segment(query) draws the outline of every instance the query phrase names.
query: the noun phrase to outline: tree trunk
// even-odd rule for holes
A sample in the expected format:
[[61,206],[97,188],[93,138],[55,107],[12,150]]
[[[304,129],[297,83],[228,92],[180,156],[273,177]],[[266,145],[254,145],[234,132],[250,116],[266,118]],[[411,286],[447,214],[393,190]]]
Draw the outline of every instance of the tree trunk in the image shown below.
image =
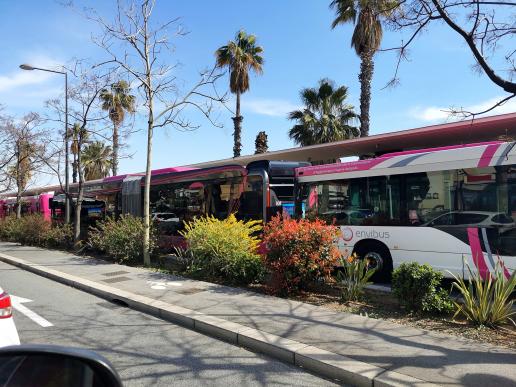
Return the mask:
[[117,176],[118,166],[118,160],[119,140],[118,129],[117,124],[113,123],[113,127],[112,146],[113,144],[112,153],[112,170],[113,176]]
[[82,205],[84,190],[83,185],[84,179],[83,172],[81,166],[81,157],[82,139],[78,139],[77,160],[76,162],[78,175],[78,194],[75,208],[74,227],[74,249],[78,250],[80,248],[81,236],[81,215]]
[[20,141],[16,141],[16,158],[17,156],[16,165],[16,181],[17,185],[16,206],[16,218],[19,219],[21,218],[21,210],[22,202],[21,204],[22,184],[22,180],[21,175],[22,171],[21,164],[21,148]]
[[72,172],[72,179],[73,183],[77,183],[77,156],[74,152],[73,155]]
[[365,137],[369,135],[369,126],[370,120],[369,116],[371,96],[371,83],[374,67],[373,56],[374,52],[370,50],[367,50],[360,54],[361,62],[359,78],[361,87],[360,100],[360,117],[361,127],[360,129],[361,137]]
[[232,118],[234,123],[234,146],[233,150],[234,154],[234,157],[239,157],[241,154],[241,146],[242,148],[241,139],[241,134],[242,130],[241,125],[243,118],[240,114],[240,92],[237,92],[236,107],[236,115]]
[[150,193],[151,171],[152,149],[153,123],[153,103],[152,98],[149,101],[148,135],[147,138],[147,153],[146,170],[144,188],[143,218],[144,222],[143,250],[144,262],[145,265],[151,265],[150,256]]
[[20,186],[19,184],[17,190],[16,203],[16,207],[17,205],[16,212],[16,218],[19,219],[21,218],[21,212],[22,206],[21,197],[22,191]]

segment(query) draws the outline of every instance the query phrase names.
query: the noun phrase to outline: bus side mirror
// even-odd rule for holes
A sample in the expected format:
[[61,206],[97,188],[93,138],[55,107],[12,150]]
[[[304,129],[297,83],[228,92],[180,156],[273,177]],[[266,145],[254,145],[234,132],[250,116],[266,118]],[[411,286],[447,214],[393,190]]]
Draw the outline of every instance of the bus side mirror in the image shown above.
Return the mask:
[[37,386],[44,387],[63,386],[92,387],[123,387],[119,376],[107,359],[91,351],[65,347],[46,345],[18,345],[0,349],[0,386],[7,387],[22,387]]

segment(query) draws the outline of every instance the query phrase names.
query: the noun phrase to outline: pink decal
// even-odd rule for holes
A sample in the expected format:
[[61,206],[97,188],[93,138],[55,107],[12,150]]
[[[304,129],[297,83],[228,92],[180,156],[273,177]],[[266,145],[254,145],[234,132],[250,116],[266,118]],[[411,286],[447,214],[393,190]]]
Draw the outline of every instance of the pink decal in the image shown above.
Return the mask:
[[489,270],[485,261],[485,260],[480,243],[478,232],[478,228],[467,228],[468,238],[472,254],[473,261],[475,265],[478,269],[482,279],[486,279],[489,274]]
[[484,142],[471,144],[461,145],[455,145],[447,146],[432,148],[428,148],[413,150],[389,153],[382,156],[389,156],[391,157],[405,155],[416,154],[430,152],[458,149],[471,147],[478,146],[495,145],[499,145],[503,143],[503,141],[492,141],[490,142]]
[[509,279],[511,275],[507,268],[506,267],[502,259],[498,259],[500,260],[501,267],[503,268],[504,272],[504,276],[508,279]]
[[488,145],[485,149],[478,163],[478,167],[488,167],[495,153],[498,149],[500,145],[501,144],[491,144],[493,145]]
[[318,200],[318,196],[317,189],[315,186],[311,191],[309,195],[309,206],[310,208],[314,208],[316,205]]
[[396,157],[416,154],[427,153],[483,146],[486,147],[479,161],[478,167],[488,166],[496,151],[503,142],[501,141],[493,141],[491,142],[484,142],[473,144],[445,146],[443,147],[422,149],[388,153],[372,159],[362,160],[344,163],[326,164],[315,166],[300,167],[296,169],[296,176],[311,176],[347,172],[362,171],[371,169],[382,162]]
[[343,163],[327,164],[322,165],[318,166],[296,168],[296,176],[310,176],[326,174],[348,172],[362,171],[371,169],[382,162],[390,158],[384,157],[379,157],[379,158],[363,160],[352,162]]

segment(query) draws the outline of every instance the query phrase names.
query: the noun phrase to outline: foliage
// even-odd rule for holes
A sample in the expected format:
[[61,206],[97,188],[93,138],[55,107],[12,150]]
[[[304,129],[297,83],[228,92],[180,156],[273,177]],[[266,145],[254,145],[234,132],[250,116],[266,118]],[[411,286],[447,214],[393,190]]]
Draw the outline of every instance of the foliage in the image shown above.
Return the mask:
[[268,137],[265,131],[260,131],[257,135],[255,141],[255,154],[259,154],[264,153],[268,151]]
[[366,259],[359,259],[354,253],[345,259],[341,259],[341,266],[344,270],[342,272],[338,272],[337,276],[341,287],[341,299],[343,302],[360,300],[363,295],[365,285],[370,284],[369,280],[377,269],[370,268],[369,263]]
[[186,239],[189,251],[193,257],[190,269],[191,273],[211,276],[222,276],[230,281],[241,284],[247,284],[260,279],[263,274],[263,265],[257,251],[260,241],[256,235],[262,228],[260,221],[246,221],[238,220],[233,214],[221,221],[212,216],[196,218],[190,222],[185,222],[185,228],[181,233]]
[[106,88],[102,90],[99,96],[102,102],[102,109],[109,113],[109,117],[113,124],[112,146],[113,150],[112,154],[111,165],[113,169],[113,175],[117,174],[119,140],[118,128],[124,121],[126,112],[131,113],[135,113],[136,109],[135,106],[136,100],[135,96],[130,94],[130,85],[125,80],[120,80],[119,82],[113,83],[109,89]]
[[371,95],[371,83],[374,67],[373,55],[379,49],[383,34],[381,22],[382,18],[387,18],[398,5],[398,0],[333,0],[330,4],[330,8],[335,9],[335,18],[332,24],[332,29],[341,24],[353,23],[355,26],[351,40],[351,44],[354,49],[361,60],[359,79],[361,87],[360,104],[360,120],[361,124],[360,133],[361,137],[368,136],[369,132],[369,114]]
[[8,216],[0,221],[0,239],[12,242],[17,242],[18,238],[21,233],[20,229],[21,223],[15,216]]
[[262,70],[263,59],[262,55],[263,47],[256,45],[256,35],[248,34],[243,30],[237,32],[234,41],[229,41],[226,45],[219,48],[216,52],[216,63],[218,67],[228,67],[230,74],[230,89],[233,94],[243,93],[249,90],[249,70],[253,69],[256,73],[261,74]]
[[[107,254],[119,262],[126,263],[135,263],[139,261],[143,258],[143,245],[144,223],[141,218],[130,215],[123,215],[118,219],[109,217],[102,221],[98,222],[95,227],[90,228],[89,233],[88,245],[94,249]],[[156,244],[156,240],[153,230],[151,226],[150,249],[151,253],[154,249]]]
[[505,269],[501,260],[498,260],[494,272],[485,279],[482,278],[478,269],[473,273],[469,265],[465,263],[470,275],[468,283],[461,278],[451,273],[455,280],[453,285],[462,295],[464,303],[454,302],[456,310],[454,317],[461,314],[468,320],[479,326],[488,326],[493,328],[505,322],[509,321],[516,326],[515,322],[512,318],[516,313],[513,309],[514,300],[511,300],[511,294],[515,291],[516,285],[516,270],[507,279],[505,275]]
[[13,216],[8,217],[0,221],[0,239],[23,244],[44,247],[59,247],[66,248],[70,247],[73,239],[72,230],[70,225],[54,225],[39,214],[30,214],[17,219]]
[[84,172],[85,180],[92,180],[104,178],[109,175],[109,170],[112,164],[111,156],[112,154],[111,148],[98,140],[87,145],[82,151],[82,158],[81,162]]
[[52,226],[48,232],[46,239],[45,247],[56,248],[65,248],[67,249],[72,247],[74,238],[73,233],[73,229],[71,224],[57,224]]
[[302,219],[298,220],[278,215],[271,220],[264,228],[264,242],[267,248],[267,252],[264,258],[265,265],[272,275],[271,290],[275,293],[287,294],[296,291],[317,280],[329,279],[331,272],[340,259],[340,253],[334,243],[339,234],[338,228],[332,225],[327,225],[322,221],[317,219],[313,221]]
[[401,305],[411,311],[434,313],[449,313],[454,309],[448,293],[441,286],[443,275],[427,264],[422,265],[415,262],[403,263],[392,273],[392,290]]
[[289,119],[298,122],[289,130],[289,137],[299,145],[304,146],[343,140],[358,136],[359,134],[358,130],[349,124],[357,117],[353,111],[353,107],[346,103],[347,93],[347,87],[343,86],[336,88],[333,81],[326,79],[319,80],[318,88],[305,88],[300,93],[302,101],[305,106],[303,110],[297,110],[289,113]]

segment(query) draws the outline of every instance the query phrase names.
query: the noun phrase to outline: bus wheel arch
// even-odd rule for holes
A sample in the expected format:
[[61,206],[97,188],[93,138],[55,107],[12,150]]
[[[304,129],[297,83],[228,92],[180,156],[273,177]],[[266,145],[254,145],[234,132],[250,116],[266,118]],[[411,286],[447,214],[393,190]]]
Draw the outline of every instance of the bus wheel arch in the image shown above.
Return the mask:
[[390,280],[392,274],[393,266],[392,256],[388,247],[381,241],[374,239],[364,239],[355,244],[353,252],[361,259],[367,259],[374,262],[374,266],[378,268],[378,270],[372,278],[375,281],[381,281]]

